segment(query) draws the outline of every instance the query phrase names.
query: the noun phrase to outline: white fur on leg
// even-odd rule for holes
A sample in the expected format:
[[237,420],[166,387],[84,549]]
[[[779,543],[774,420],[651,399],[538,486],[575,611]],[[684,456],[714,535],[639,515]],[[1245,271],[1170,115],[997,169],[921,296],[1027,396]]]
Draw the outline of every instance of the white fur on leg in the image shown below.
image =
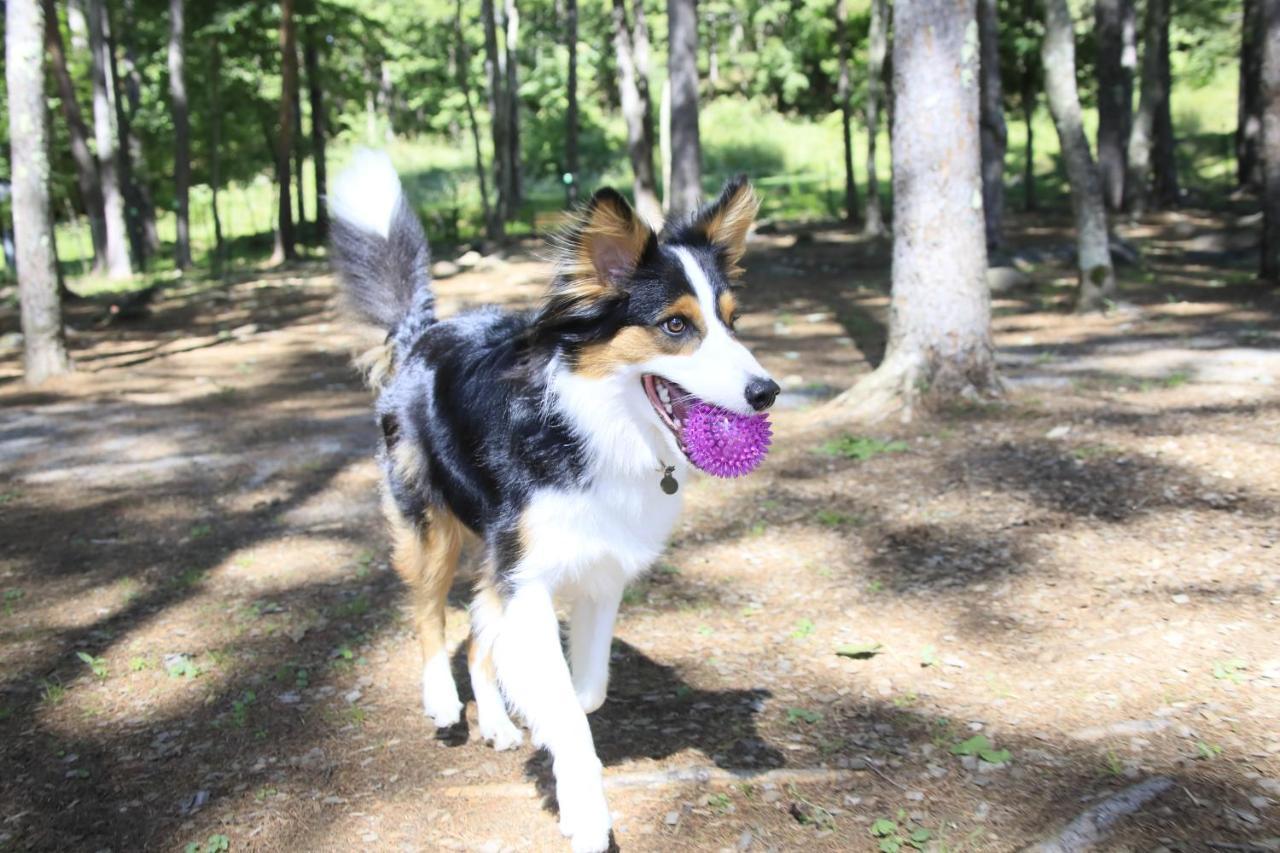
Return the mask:
[[449,656],[446,650],[442,648],[424,665],[422,679],[422,694],[425,714],[432,719],[436,726],[442,728],[453,726],[459,722],[462,709],[451,670]]
[[578,701],[560,643],[558,624],[550,591],[536,580],[520,586],[506,605],[492,651],[502,690],[528,723],[535,743],[544,744],[552,754],[561,831],[570,838],[574,851],[594,853],[608,849],[611,820],[603,790],[601,765],[595,753],[590,727]]
[[495,682],[477,677],[473,670],[472,688],[476,698],[479,730],[483,739],[490,742],[496,750],[501,751],[518,748],[523,743],[523,733],[511,720],[506,712],[505,703]]
[[579,703],[585,713],[592,713],[603,705],[607,694],[610,656],[614,624],[621,594],[610,591],[598,597],[579,596],[574,602],[572,611],[569,643],[572,678]]

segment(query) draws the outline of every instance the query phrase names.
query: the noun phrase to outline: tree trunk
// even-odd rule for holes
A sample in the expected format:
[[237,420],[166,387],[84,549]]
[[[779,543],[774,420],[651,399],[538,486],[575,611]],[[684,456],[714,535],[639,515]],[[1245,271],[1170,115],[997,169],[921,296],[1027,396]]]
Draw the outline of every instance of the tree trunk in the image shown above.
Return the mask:
[[1181,197],[1177,171],[1176,144],[1171,114],[1172,87],[1170,57],[1168,0],[1163,0],[1166,4],[1164,33],[1161,41],[1160,62],[1160,84],[1163,95],[1156,111],[1154,148],[1153,153],[1153,194],[1158,206],[1165,209],[1178,207]]
[[50,68],[54,76],[68,133],[72,157],[76,167],[78,188],[89,221],[94,261],[93,270],[95,275],[103,275],[106,271],[106,235],[102,195],[97,164],[88,143],[89,130],[83,119],[76,96],[74,84],[67,68],[66,55],[58,22],[54,0],[43,0],[45,42]]
[[1025,133],[1024,160],[1024,173],[1023,177],[1024,189],[1023,205],[1026,212],[1032,212],[1038,209],[1035,179],[1034,114],[1036,102],[1036,94],[1034,89],[1024,89],[1022,98]]
[[[294,123],[292,140],[293,178],[295,198],[294,208],[296,228],[295,232],[302,229],[306,222],[304,180],[304,146],[305,140],[302,124],[301,95],[301,80],[295,83],[292,110]],[[297,51],[295,49],[295,67],[300,68]]]
[[871,0],[868,44],[865,116],[867,135],[867,180],[863,230],[865,234],[877,236],[885,233],[876,163],[880,105],[883,99],[883,77],[885,60],[887,52],[889,15],[887,0]]
[[1262,124],[1262,98],[1261,94],[1264,0],[1244,0],[1238,97],[1238,121],[1235,139],[1237,163],[1237,179],[1240,187],[1260,187],[1262,180],[1261,144]]
[[[1143,214],[1149,206],[1151,191],[1152,150],[1157,141],[1157,136],[1164,130],[1160,126],[1168,110],[1167,68],[1169,43],[1169,0],[1148,0],[1144,24],[1140,98],[1129,141],[1128,152],[1128,172],[1126,182],[1126,207],[1134,216]],[[1160,145],[1172,144],[1170,139]]]
[[1076,228],[1080,287],[1076,307],[1080,312],[1100,309],[1115,295],[1116,287],[1110,256],[1106,216],[1098,173],[1083,129],[1076,80],[1074,28],[1067,0],[1045,0],[1045,34],[1042,46],[1042,61],[1045,73],[1045,87],[1057,131],[1069,181]]
[[[641,76],[638,59],[639,49],[637,37],[634,43],[627,13],[626,0],[613,0],[614,41],[617,60],[621,108],[627,128],[628,152],[633,171],[633,190],[638,214],[653,227],[660,227],[663,220],[661,204],[657,194],[653,152],[652,106],[649,96],[648,80]],[[636,25],[637,33],[641,30],[643,18],[641,9]],[[647,54],[647,31],[644,35]]]
[[507,135],[509,172],[509,203],[508,212],[509,222],[518,217],[523,197],[519,104],[518,57],[520,19],[516,0],[505,0],[505,26],[506,34],[504,51],[506,84]]
[[996,393],[999,389],[990,332],[990,309],[983,218],[973,199],[982,182],[979,137],[978,59],[974,0],[908,0],[895,5],[892,79],[896,97],[892,143],[894,166],[894,235],[889,339],[885,359],[873,373],[837,400],[842,413],[872,419],[896,411],[908,420],[921,393],[942,398]]
[[838,44],[838,74],[837,97],[841,112],[843,147],[845,219],[848,223],[856,222],[859,207],[853,157],[853,142],[851,128],[852,113],[850,85],[849,60],[850,49],[847,24],[847,0],[836,0],[836,37]]
[[188,105],[185,81],[184,0],[170,0],[170,37],[168,55],[171,99],[175,139],[175,159],[174,170],[176,205],[176,228],[175,263],[178,269],[184,270],[191,265],[189,213],[190,153]]
[[701,160],[698,118],[697,27],[695,0],[667,0],[669,37],[668,65],[670,86],[671,190],[667,202],[669,214],[676,217],[692,212],[701,204]]
[[1260,0],[1263,6],[1261,58],[1261,96],[1263,116],[1261,147],[1263,178],[1263,211],[1264,215],[1260,272],[1263,279],[1274,285],[1280,283],[1280,0]]
[[282,65],[282,90],[279,107],[278,132],[275,148],[276,160],[276,174],[279,192],[278,216],[272,260],[276,264],[296,258],[290,185],[290,164],[294,124],[293,109],[297,86],[296,52],[293,14],[294,0],[281,0],[281,20],[279,32],[279,42]]
[[121,187],[116,115],[109,75],[111,66],[108,43],[105,37],[105,17],[104,0],[89,0],[89,25],[94,113],[94,131],[103,201],[106,238],[106,274],[111,278],[122,278],[132,275],[124,206],[124,197]]
[[1134,0],[1097,0],[1095,8],[1099,120],[1097,138],[1099,175],[1107,208],[1112,211],[1120,211],[1124,202],[1126,152],[1132,121],[1133,70],[1136,63],[1133,48]]
[[9,115],[12,180],[12,201],[22,330],[24,337],[24,376],[33,385],[71,369],[64,338],[49,190],[48,129],[41,50],[44,42],[44,13],[39,0],[9,0],[5,5],[5,69]]
[[997,8],[997,0],[977,0],[981,74],[980,79],[980,108],[982,171],[982,188],[986,241],[988,251],[998,250],[1003,244],[1004,181],[1005,158],[1007,147],[1007,131],[1004,113],[999,54]]
[[502,239],[510,205],[510,148],[507,142],[507,112],[503,86],[502,60],[498,48],[494,0],[481,0],[485,41],[485,68],[488,84],[487,103],[491,121],[491,133],[494,156],[494,168],[496,196],[492,219],[487,225],[487,232],[490,239]]
[[455,36],[457,44],[457,83],[463,94],[473,148],[476,173],[480,191],[483,218],[486,226],[486,236],[490,239],[496,239],[498,235],[490,231],[494,223],[488,192],[479,131],[472,100],[470,81],[470,55],[463,26],[462,5],[464,0],[457,0],[455,7]]
[[143,85],[132,42],[134,0],[125,0],[123,6],[125,21],[121,27],[119,40],[124,59],[124,75],[117,71],[117,42],[108,5],[105,18],[107,39],[111,58],[111,75],[121,146],[121,183],[125,194],[126,218],[135,252],[135,266],[145,268],[148,257],[160,249],[155,209],[148,187],[144,157],[140,138],[133,128],[133,121],[139,112]]
[[218,196],[221,182],[221,104],[220,91],[221,57],[219,44],[216,38],[210,40],[210,75],[209,79],[210,93],[210,138],[209,155],[210,185],[212,196],[211,204],[215,243],[213,255],[213,267],[215,274],[221,275],[225,267],[225,244],[220,217]]
[[326,160],[327,128],[323,83],[321,76],[319,50],[314,25],[307,27],[304,51],[311,117],[311,149],[316,197],[315,216],[316,240],[321,243],[327,240],[328,228],[327,193],[327,164]]
[[566,46],[568,54],[568,70],[565,157],[565,173],[566,207],[574,207],[578,198],[578,182],[579,160],[578,147],[579,127],[578,104],[577,54],[578,40],[578,13],[576,0],[565,0],[566,33]]

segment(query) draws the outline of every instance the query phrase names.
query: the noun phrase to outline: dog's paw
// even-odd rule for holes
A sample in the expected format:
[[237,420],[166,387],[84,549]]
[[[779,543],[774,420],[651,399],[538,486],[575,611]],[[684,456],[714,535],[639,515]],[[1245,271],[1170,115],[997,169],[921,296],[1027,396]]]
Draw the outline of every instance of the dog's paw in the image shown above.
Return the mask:
[[481,736],[484,740],[491,742],[494,748],[499,751],[514,749],[520,746],[523,741],[523,735],[520,729],[506,716],[502,715],[497,719],[492,719],[485,715],[481,715],[479,722],[479,728]]
[[451,678],[447,680],[424,678],[422,696],[424,712],[433,722],[437,728],[447,728],[455,725],[460,721],[463,708],[457,694],[456,687]]
[[583,711],[588,714],[592,713],[599,709],[604,703],[606,699],[607,691],[604,687],[596,688],[591,688],[578,688],[577,694],[578,701]]
[[559,830],[570,839],[574,853],[599,853],[609,848],[610,840],[611,818],[603,790],[602,777],[599,762],[595,761],[584,767],[571,769],[556,767],[556,789],[560,815]]

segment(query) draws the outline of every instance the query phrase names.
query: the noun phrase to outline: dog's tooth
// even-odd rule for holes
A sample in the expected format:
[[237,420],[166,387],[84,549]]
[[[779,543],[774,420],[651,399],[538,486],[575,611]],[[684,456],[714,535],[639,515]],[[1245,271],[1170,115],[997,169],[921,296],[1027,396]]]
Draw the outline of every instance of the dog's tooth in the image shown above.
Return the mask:
[[660,400],[665,404],[669,404],[670,400],[670,394],[666,385],[658,385],[657,394]]

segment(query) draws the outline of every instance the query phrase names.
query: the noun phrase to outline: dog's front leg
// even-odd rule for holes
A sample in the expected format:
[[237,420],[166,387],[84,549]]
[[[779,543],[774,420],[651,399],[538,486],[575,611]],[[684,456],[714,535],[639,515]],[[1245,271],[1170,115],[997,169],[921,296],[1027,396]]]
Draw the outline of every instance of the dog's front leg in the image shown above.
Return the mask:
[[499,681],[508,699],[528,723],[534,744],[546,747],[552,755],[561,832],[570,838],[575,853],[594,853],[608,849],[611,821],[603,789],[602,766],[597,756],[587,718],[580,705],[561,646],[558,623],[550,590],[539,581],[530,581],[517,588],[506,604],[494,646],[494,657]]
[[607,693],[611,647],[616,616],[621,599],[621,588],[593,596],[582,594],[573,601],[569,640],[572,677],[579,703],[584,711],[590,715],[604,703]]

